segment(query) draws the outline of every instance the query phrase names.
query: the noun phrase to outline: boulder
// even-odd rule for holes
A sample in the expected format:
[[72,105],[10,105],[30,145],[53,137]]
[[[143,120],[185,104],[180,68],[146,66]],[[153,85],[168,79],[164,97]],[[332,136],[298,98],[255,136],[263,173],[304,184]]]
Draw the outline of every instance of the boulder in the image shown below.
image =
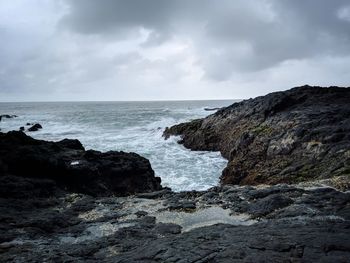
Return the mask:
[[113,151],[102,153],[102,152],[90,150],[86,151],[78,140],[70,140],[66,139],[59,142],[50,142],[33,139],[22,132],[12,131],[7,133],[0,133],[0,176],[10,175],[20,177],[51,180],[55,182],[59,188],[69,191],[89,194],[95,196],[105,196],[112,195],[123,196],[136,193],[153,191],[161,189],[160,178],[154,176],[154,173],[148,160],[135,153],[129,153]]
[[39,131],[37,130],[42,129],[42,126],[38,123],[35,124],[27,130],[32,132],[35,131]]

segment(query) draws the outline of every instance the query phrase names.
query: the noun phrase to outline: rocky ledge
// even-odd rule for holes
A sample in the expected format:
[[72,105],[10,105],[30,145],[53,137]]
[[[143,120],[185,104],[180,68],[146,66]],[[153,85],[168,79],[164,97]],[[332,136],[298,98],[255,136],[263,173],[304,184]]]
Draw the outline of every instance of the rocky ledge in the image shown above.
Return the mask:
[[130,153],[111,151],[104,153],[98,151],[88,150],[86,151],[79,141],[66,139],[58,142],[49,142],[40,140],[36,140],[19,131],[14,131],[6,133],[0,133],[0,197],[24,197],[51,196],[60,191],[67,191],[88,194],[94,196],[107,196],[111,195],[118,196],[123,196],[140,192],[149,192],[161,189],[160,178],[154,176],[154,173],[148,160],[135,153]]
[[166,129],[163,135],[167,138],[172,135],[181,135],[180,141],[184,146],[193,150],[199,150],[220,151],[229,162],[222,174],[221,183],[226,184],[256,185],[263,183],[271,184],[284,183],[294,183],[316,179],[322,179],[340,176],[350,177],[350,88],[329,87],[328,88],[304,86],[281,92],[277,92],[253,99],[245,100],[219,110],[208,117],[177,125]]
[[350,193],[338,191],[328,187],[306,187],[287,185],[257,187],[247,186],[230,186],[216,187],[207,191],[174,193],[167,189],[156,192],[126,197],[101,197],[95,198],[82,194],[69,194],[47,198],[0,198],[0,262],[7,262],[181,262],[344,262],[350,262]]

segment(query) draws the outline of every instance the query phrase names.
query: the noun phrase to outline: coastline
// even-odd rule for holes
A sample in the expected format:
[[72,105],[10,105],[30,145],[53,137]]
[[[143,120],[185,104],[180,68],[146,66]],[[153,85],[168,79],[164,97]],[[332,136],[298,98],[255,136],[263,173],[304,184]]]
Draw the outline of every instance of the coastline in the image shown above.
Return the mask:
[[[346,134],[350,115],[345,114],[342,100],[330,100],[329,92],[311,90],[324,98],[328,105],[307,104],[309,87],[304,87],[296,90],[260,97],[256,100],[269,103],[256,104],[254,99],[224,108],[204,119],[175,126],[166,130],[165,135],[182,135],[182,144],[194,150],[221,150],[230,162],[244,159],[249,165],[255,157],[255,166],[241,166],[240,172],[246,175],[233,185],[234,180],[222,179],[221,185],[202,191],[174,192],[167,188],[162,188],[147,159],[133,153],[86,151],[78,140],[64,140],[60,142],[47,142],[33,139],[20,132],[0,133],[0,166],[1,178],[0,205],[0,261],[65,261],[142,262],[235,262],[265,261],[280,262],[288,260],[292,262],[316,261],[335,262],[347,262],[350,255],[350,209],[349,174],[332,172],[330,176],[315,176],[312,169],[299,180],[295,180],[295,170],[275,165],[283,159],[297,157],[292,152],[306,151],[298,141],[289,149],[290,143],[280,143],[281,147],[273,152],[274,163],[269,163],[271,169],[286,170],[292,179],[287,184],[282,181],[268,179],[280,173],[251,177],[250,172],[262,167],[256,154],[260,144],[255,143],[277,135],[267,127],[255,131],[253,139],[248,132],[240,134],[231,132],[232,124],[238,125],[236,116],[243,116],[238,121],[249,121],[256,128],[262,126],[261,120],[279,127],[276,118],[284,124],[287,118],[297,121],[301,108],[303,117],[311,109],[321,109],[323,123],[317,119],[317,114],[313,115],[312,129],[306,129],[299,140],[303,140],[305,135],[326,124],[327,130],[318,133],[320,141],[328,145],[327,152],[341,154],[343,163],[347,166],[348,135],[323,142],[322,136],[336,134]],[[318,151],[312,148],[313,157],[321,165],[324,155],[317,144]],[[234,137],[235,144],[222,141],[217,131],[222,131],[225,139]],[[303,100],[290,100],[290,93],[304,96]],[[228,178],[237,178],[237,171],[229,169]],[[307,155],[302,158],[303,163],[312,160]],[[338,122],[329,122],[326,117],[336,118]],[[234,120],[230,125],[221,119]],[[340,155],[329,155],[337,161]],[[337,133],[335,128],[341,126],[343,130]],[[266,112],[265,105],[274,109]],[[345,106],[349,95],[344,95]],[[290,133],[291,129],[277,130]],[[259,111],[250,105],[258,105]],[[240,130],[249,126],[240,125]],[[240,152],[246,153],[242,158]],[[252,110],[248,115],[247,109]]]

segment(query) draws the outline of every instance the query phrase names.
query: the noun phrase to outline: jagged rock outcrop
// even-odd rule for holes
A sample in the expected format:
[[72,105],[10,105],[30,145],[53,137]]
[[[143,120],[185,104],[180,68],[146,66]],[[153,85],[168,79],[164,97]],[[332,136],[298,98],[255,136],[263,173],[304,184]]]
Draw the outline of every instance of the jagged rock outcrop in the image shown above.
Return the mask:
[[19,131],[12,131],[7,133],[0,133],[0,171],[1,189],[0,196],[5,197],[8,195],[13,196],[38,196],[52,194],[50,190],[58,189],[88,194],[96,196],[104,196],[113,195],[122,196],[142,192],[148,192],[161,189],[160,178],[154,176],[154,173],[148,160],[135,153],[130,153],[111,151],[103,153],[102,152],[90,150],[86,151],[79,141],[66,139],[58,142],[50,142],[34,139]]
[[320,87],[303,86],[282,92],[277,92],[253,99],[245,100],[224,108],[205,118],[167,128],[164,133],[165,138],[172,135],[181,135],[180,143],[193,150],[199,150],[220,151],[229,162],[222,174],[221,182],[225,184],[255,184],[266,183],[270,184],[299,182],[314,179],[322,179],[337,176],[350,176],[350,89],[335,87],[324,88]]

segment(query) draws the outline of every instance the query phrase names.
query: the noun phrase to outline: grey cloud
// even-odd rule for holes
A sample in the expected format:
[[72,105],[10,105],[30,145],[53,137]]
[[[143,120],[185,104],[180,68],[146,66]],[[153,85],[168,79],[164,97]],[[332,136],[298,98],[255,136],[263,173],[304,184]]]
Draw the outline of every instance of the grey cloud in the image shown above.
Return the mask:
[[[339,55],[350,54],[350,25],[348,21],[339,19],[338,11],[349,2],[345,0],[280,0],[258,1],[233,1],[223,0],[219,2],[207,0],[177,1],[155,0],[151,1],[123,0],[115,1],[111,0],[102,2],[91,0],[69,1],[71,5],[71,12],[62,20],[70,29],[83,34],[93,34],[104,35],[117,34],[125,30],[144,28],[153,30],[144,46],[156,45],[175,35],[182,35],[192,38],[207,74],[219,80],[226,79],[230,76],[229,72],[220,72],[224,67],[224,71],[255,71],[273,67],[284,61],[292,59],[302,59],[322,55]],[[245,43],[248,54],[239,54],[231,47],[239,43]]]
[[[229,45],[236,42],[245,41],[251,52],[247,56],[241,57],[233,56],[229,49],[224,50],[227,63],[231,61],[231,68],[234,70],[261,70],[278,65],[278,64],[291,59],[305,59],[317,56],[342,56],[350,53],[350,23],[340,20],[337,16],[337,10],[347,3],[344,1],[314,1],[310,0],[306,1],[288,1],[284,0],[280,1],[269,1],[273,15],[271,20],[266,20],[257,16],[249,16],[246,12],[242,12],[237,15],[233,15],[223,19],[218,18],[214,21],[210,22],[206,28],[208,36],[212,41],[211,46]],[[207,59],[213,68],[212,62],[217,60],[211,56]],[[217,67],[220,67],[220,61],[217,61]]]
[[65,99],[74,94],[75,98],[98,99],[93,95],[98,86],[100,98],[112,99],[115,93],[116,99],[157,98],[169,99],[184,94],[191,94],[192,98],[215,98],[219,93],[222,97],[239,97],[259,95],[268,91],[305,83],[323,85],[342,85],[350,82],[349,74],[344,70],[350,64],[350,4],[348,0],[172,0],[72,0],[50,1],[35,0],[29,1],[19,0],[15,1],[0,1],[0,96],[32,98],[43,94],[48,97],[58,95],[54,99]]
[[70,8],[70,13],[62,18],[62,24],[70,27],[75,31],[86,34],[106,34],[123,32],[126,29],[131,29],[135,27],[142,27],[154,29],[162,28],[167,23],[163,23],[171,12],[171,1],[156,0],[150,1],[126,0],[106,0],[102,2],[101,1],[87,0],[77,0],[75,1],[68,1]]

